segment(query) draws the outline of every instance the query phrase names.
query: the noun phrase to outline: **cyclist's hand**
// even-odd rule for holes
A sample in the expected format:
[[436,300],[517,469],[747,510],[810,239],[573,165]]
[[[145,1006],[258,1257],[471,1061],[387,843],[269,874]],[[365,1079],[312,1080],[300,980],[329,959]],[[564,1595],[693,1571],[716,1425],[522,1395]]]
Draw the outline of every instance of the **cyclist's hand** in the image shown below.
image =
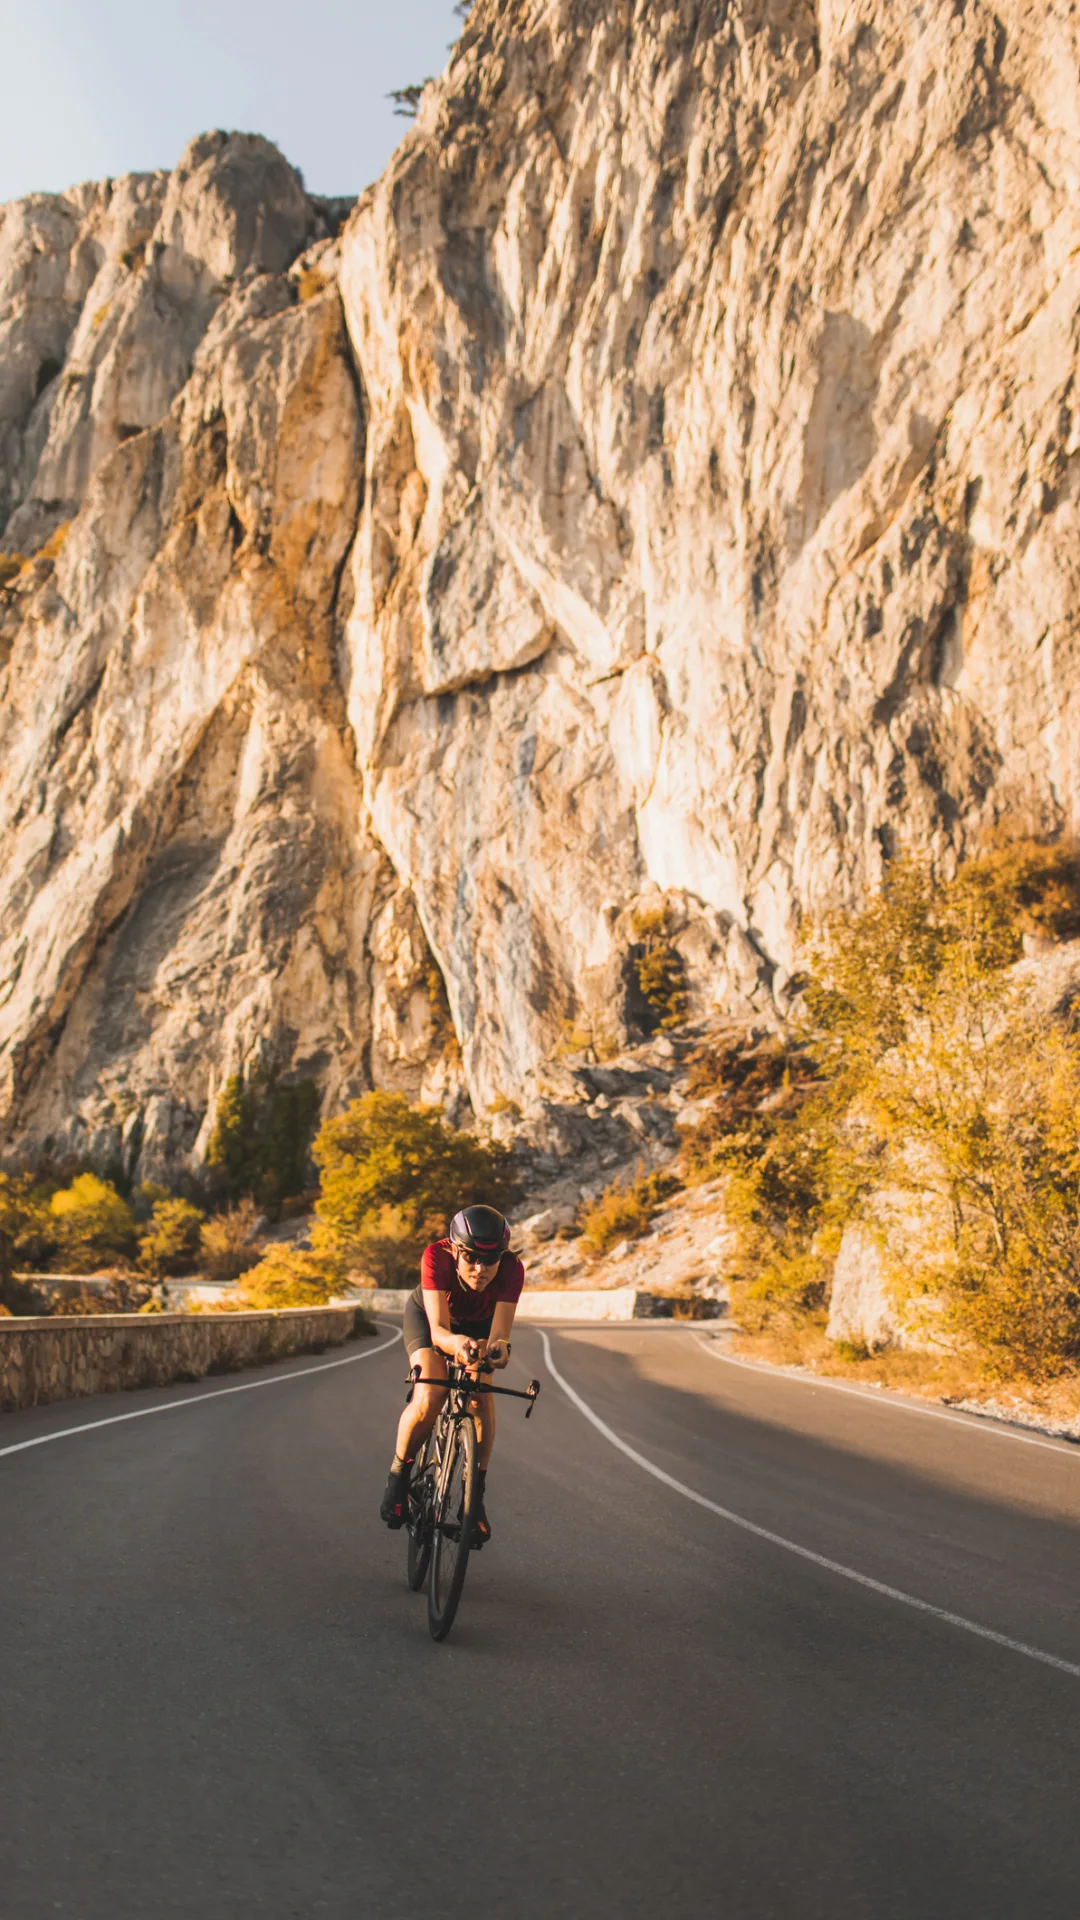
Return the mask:
[[491,1365],[500,1370],[505,1368],[509,1362],[509,1349],[508,1342],[504,1339],[500,1338],[488,1343],[487,1347],[486,1358]]
[[461,1365],[466,1367],[474,1365],[478,1362],[480,1355],[477,1343],[467,1336],[461,1335],[456,1337],[456,1343],[453,1357]]

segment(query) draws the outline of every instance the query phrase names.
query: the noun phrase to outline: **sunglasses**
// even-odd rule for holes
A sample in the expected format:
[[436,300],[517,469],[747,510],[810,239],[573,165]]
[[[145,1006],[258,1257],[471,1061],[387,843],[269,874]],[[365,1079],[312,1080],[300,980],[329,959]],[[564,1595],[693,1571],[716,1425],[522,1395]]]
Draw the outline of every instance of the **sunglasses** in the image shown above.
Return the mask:
[[497,1252],[491,1256],[476,1254],[460,1248],[455,1250],[459,1257],[472,1267],[486,1267],[498,1264],[502,1256]]

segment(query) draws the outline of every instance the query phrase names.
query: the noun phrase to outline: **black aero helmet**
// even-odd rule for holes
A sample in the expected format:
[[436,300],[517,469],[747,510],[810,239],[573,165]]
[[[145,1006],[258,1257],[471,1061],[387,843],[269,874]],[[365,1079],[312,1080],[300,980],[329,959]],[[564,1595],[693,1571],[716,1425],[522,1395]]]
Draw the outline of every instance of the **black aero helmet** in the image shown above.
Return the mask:
[[486,1257],[491,1261],[498,1259],[508,1248],[512,1230],[503,1215],[494,1208],[484,1205],[474,1205],[461,1210],[454,1216],[450,1229],[451,1243],[467,1252]]

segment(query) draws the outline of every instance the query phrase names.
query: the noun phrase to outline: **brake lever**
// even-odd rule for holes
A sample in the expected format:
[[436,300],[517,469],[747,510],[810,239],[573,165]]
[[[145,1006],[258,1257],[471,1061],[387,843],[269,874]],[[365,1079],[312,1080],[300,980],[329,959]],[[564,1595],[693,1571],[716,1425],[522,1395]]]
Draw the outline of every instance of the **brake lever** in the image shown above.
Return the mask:
[[405,1401],[405,1405],[410,1405],[416,1384],[422,1377],[422,1366],[418,1363],[411,1368],[409,1373]]
[[541,1384],[539,1380],[534,1379],[530,1381],[526,1391],[530,1403],[527,1408],[525,1418],[530,1418],[535,1404],[536,1399],[540,1391]]

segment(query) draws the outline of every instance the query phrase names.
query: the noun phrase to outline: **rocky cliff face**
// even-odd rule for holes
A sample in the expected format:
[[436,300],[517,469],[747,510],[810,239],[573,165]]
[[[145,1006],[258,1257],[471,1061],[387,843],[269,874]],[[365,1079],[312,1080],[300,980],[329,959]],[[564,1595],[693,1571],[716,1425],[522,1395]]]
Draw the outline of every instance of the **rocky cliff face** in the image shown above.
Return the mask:
[[343,225],[264,141],[215,134],[195,143],[174,176],[131,179],[6,208],[0,239],[0,548],[33,557],[0,596],[0,1067],[10,1143],[53,1139],[151,1173],[200,1153],[223,1074],[253,1064],[318,1078],[329,1103],[372,1081],[491,1109],[512,1098],[555,1147],[581,1137],[567,1119],[590,1090],[565,1057],[569,1034],[611,1052],[631,1036],[625,978],[637,912],[664,897],[699,1015],[781,1005],[802,913],[861,894],[896,848],[927,845],[948,863],[990,819],[1013,810],[1033,825],[1076,826],[1080,285],[1080,30],[1073,7],[1042,0],[890,8],[872,0],[477,0],[456,52],[386,174]]

